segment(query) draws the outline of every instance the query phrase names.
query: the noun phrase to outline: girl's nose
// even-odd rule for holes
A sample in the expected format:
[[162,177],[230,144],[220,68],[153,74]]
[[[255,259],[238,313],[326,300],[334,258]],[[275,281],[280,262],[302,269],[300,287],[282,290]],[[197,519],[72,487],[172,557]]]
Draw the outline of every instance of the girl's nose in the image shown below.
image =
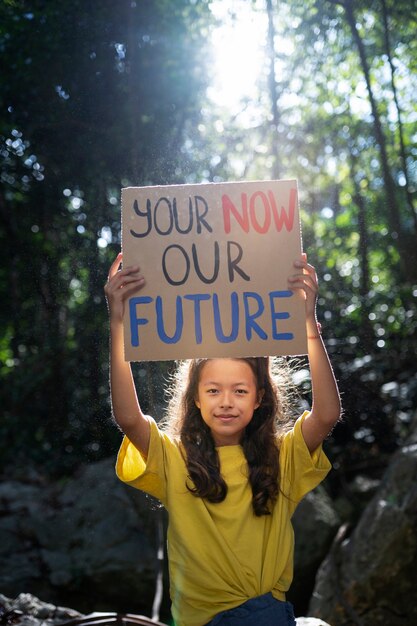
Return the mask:
[[232,394],[228,392],[224,392],[222,395],[221,400],[221,407],[226,408],[230,407],[233,405],[233,401]]

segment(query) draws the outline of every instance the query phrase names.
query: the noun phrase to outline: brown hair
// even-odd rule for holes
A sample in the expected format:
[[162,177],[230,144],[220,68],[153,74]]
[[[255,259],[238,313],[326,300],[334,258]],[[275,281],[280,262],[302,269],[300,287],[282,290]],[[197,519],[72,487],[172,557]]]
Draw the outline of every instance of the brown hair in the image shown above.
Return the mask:
[[[248,465],[248,478],[251,485],[253,497],[252,501],[254,513],[258,516],[270,514],[271,508],[277,497],[279,489],[279,440],[285,431],[289,421],[288,412],[288,392],[295,387],[291,383],[287,364],[283,362],[273,372],[273,362],[267,357],[241,359],[249,364],[254,374],[258,393],[263,392],[261,405],[255,410],[252,419],[246,428],[241,443]],[[211,431],[202,419],[201,414],[195,403],[201,370],[208,359],[194,359],[181,363],[174,374],[174,383],[170,390],[170,397],[164,430],[182,443],[188,474],[194,486],[187,484],[187,488],[196,496],[205,498],[211,502],[222,502],[227,494],[227,485],[220,472],[220,462]]]

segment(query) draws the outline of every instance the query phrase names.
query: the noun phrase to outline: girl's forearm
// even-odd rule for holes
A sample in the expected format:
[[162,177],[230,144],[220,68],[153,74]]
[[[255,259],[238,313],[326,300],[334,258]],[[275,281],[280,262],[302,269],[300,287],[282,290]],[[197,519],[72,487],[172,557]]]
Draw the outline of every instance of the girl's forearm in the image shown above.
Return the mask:
[[341,411],[341,406],[340,397],[337,384],[329,358],[323,341],[320,332],[320,326],[314,321],[307,324],[308,348],[308,353],[312,386],[312,413],[322,422],[331,426],[335,424],[340,417]]
[[119,323],[111,324],[110,341],[110,385],[113,417],[122,430],[133,442],[141,451],[147,451],[149,443],[149,425],[148,421],[141,410],[136,391],[131,369],[130,363],[125,361],[124,357],[123,338],[123,325]]
[[110,341],[110,384],[112,407],[114,417],[117,423],[123,428],[126,421],[137,418],[140,410],[133,379],[130,364],[124,360],[123,337],[123,327],[118,325],[111,328]]

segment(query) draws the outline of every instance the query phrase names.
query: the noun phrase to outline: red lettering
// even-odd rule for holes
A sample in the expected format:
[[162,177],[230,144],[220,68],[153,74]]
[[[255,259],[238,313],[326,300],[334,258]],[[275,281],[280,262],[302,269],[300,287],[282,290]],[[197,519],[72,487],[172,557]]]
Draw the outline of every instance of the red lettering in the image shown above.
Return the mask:
[[[264,192],[260,191],[256,191],[250,198],[250,216],[252,225],[256,232],[262,234],[267,233],[269,229],[271,224],[271,212],[267,197]],[[258,221],[255,208],[256,200],[258,197],[261,198],[264,211],[264,222],[262,227]]]
[[[265,234],[270,230],[272,218],[277,232],[281,232],[284,228],[289,232],[293,230],[296,205],[296,189],[291,189],[290,191],[288,208],[282,205],[280,212],[278,209],[275,196],[271,190],[268,190],[267,195],[262,191],[256,191],[250,196],[248,212],[248,198],[246,193],[241,193],[241,213],[227,194],[222,194],[222,205],[224,226],[224,230],[227,235],[231,232],[231,216],[233,216],[238,224],[244,232],[248,233],[250,226],[260,234]],[[259,218],[258,213],[263,210],[263,220]]]
[[268,191],[268,195],[269,199],[271,205],[275,223],[276,229],[279,233],[283,228],[285,224],[286,231],[291,231],[293,228],[295,207],[296,197],[296,190],[291,188],[289,201],[288,214],[284,207],[281,207],[281,211],[279,214],[277,207],[274,195],[271,191]]
[[249,219],[247,207],[247,198],[245,193],[242,193],[242,214],[240,214],[238,210],[232,202],[227,194],[223,194],[222,199],[222,204],[224,224],[224,229],[226,234],[230,233],[231,229],[231,222],[230,218],[231,212],[243,230],[247,233],[249,232]]

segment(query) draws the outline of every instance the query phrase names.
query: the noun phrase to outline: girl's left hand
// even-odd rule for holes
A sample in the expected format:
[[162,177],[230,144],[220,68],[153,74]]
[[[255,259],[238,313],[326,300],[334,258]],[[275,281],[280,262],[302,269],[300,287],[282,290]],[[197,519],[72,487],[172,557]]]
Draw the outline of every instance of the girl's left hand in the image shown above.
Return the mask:
[[316,272],[314,267],[307,262],[307,253],[302,253],[301,258],[294,262],[296,273],[288,277],[288,285],[291,290],[298,289],[304,290],[306,307],[306,316],[307,320],[316,320],[316,306],[318,295],[318,281]]

